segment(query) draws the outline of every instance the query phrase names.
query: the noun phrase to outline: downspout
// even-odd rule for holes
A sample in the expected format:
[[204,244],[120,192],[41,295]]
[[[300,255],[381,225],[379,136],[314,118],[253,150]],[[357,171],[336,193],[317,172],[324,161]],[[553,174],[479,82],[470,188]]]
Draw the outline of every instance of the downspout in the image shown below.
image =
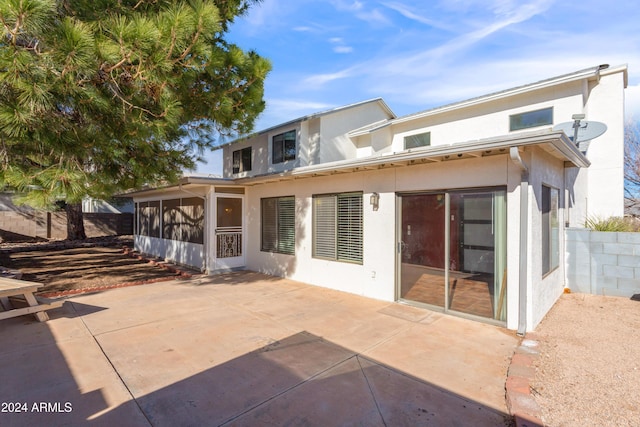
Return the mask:
[[520,195],[520,220],[519,273],[519,309],[517,334],[523,337],[526,331],[527,299],[527,266],[528,228],[528,199],[529,177],[529,171],[525,163],[521,158],[517,147],[510,147],[510,160],[521,170]]
[[204,232],[203,243],[203,265],[201,268],[202,273],[207,271],[208,258],[208,254],[207,249],[209,221],[208,220],[208,195],[202,196],[188,190],[183,189],[182,184],[178,184],[179,191],[192,195],[195,197],[200,198],[204,200],[205,213],[204,218],[204,227],[203,234]]

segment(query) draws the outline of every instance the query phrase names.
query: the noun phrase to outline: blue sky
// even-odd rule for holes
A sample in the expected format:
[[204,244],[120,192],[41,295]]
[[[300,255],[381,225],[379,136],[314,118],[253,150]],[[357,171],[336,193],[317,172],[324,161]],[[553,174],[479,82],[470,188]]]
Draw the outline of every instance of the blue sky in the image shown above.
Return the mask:
[[[607,2],[591,0],[438,0],[426,2],[403,0],[264,0],[231,27],[227,38],[246,50],[252,49],[271,60],[273,68],[265,84],[266,108],[256,125],[256,131],[312,113],[381,96],[398,116],[411,113],[606,63],[612,65],[629,64],[629,85],[626,91],[627,116],[640,119],[640,6],[636,0],[612,0]],[[198,168],[199,172],[217,173],[219,157],[214,155],[208,165]]]

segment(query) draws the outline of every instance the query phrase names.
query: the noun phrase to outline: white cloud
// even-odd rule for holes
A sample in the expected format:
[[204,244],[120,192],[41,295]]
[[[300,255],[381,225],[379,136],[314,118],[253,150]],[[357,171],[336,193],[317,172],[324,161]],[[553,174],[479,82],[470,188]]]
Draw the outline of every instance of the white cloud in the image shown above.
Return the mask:
[[452,31],[453,29],[451,26],[443,24],[440,20],[432,19],[419,14],[410,7],[401,3],[397,2],[383,2],[382,5],[397,12],[406,18],[429,26],[435,28],[447,31]]
[[356,13],[356,17],[373,25],[382,25],[384,26],[391,25],[391,21],[378,9],[374,9],[369,11],[363,11]]
[[345,54],[351,53],[353,52],[353,48],[349,46],[337,46],[332,50],[336,53]]
[[302,80],[304,86],[311,86],[309,90],[317,89],[326,84],[333,81],[345,79],[355,75],[358,67],[351,67],[346,69],[333,73],[318,74],[310,76]]
[[625,113],[627,118],[635,120],[640,122],[640,83],[635,85],[629,85],[625,91]]
[[358,11],[362,10],[364,6],[362,2],[358,1],[333,0],[331,2],[337,10],[352,11]]
[[268,98],[266,101],[267,107],[263,113],[258,119],[255,128],[256,132],[279,124],[288,122],[295,119],[306,115],[331,109],[336,105],[326,103],[304,100],[273,98]]

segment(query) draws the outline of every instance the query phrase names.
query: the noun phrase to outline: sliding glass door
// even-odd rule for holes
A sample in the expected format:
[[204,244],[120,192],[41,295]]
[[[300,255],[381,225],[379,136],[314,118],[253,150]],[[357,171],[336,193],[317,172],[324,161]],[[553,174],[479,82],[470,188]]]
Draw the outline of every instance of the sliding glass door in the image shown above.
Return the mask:
[[432,193],[399,195],[400,222],[399,263],[399,299],[435,307],[447,312],[455,312],[502,321],[506,320],[506,203],[504,190],[483,189]]

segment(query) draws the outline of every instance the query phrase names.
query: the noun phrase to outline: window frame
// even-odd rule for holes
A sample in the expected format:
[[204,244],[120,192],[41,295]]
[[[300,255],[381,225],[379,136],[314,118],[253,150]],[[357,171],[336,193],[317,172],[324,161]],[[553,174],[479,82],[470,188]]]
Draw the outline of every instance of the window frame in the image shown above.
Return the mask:
[[[431,146],[431,132],[429,131],[427,132],[423,132],[404,136],[403,141],[405,151],[406,150],[418,148]],[[426,137],[427,139],[426,144],[411,144],[411,147],[407,145],[408,140],[415,140],[420,137]]]
[[[260,198],[261,212],[261,243],[260,249],[262,252],[277,253],[287,255],[295,255],[295,251],[296,235],[295,230],[296,226],[295,215],[295,196],[279,196],[279,197]],[[273,224],[268,224],[266,208],[269,203],[273,203],[273,212],[271,216],[274,222]],[[271,225],[274,241],[270,242],[266,239],[268,231],[267,225]]]
[[244,148],[233,151],[232,156],[232,173],[235,174],[252,171],[252,147],[250,146]]
[[[363,199],[363,192],[340,193],[313,195],[312,211],[312,254],[312,258],[363,265],[363,257],[364,218]],[[326,201],[323,207],[321,201]]]
[[541,191],[541,242],[542,276],[544,277],[559,268],[560,260],[560,226],[559,205],[560,201],[559,196],[559,189],[543,183]]
[[[297,156],[297,131],[293,129],[273,136],[271,139],[271,146],[272,150],[271,157],[272,164],[279,164],[295,160]],[[292,144],[294,145],[287,147],[287,144]],[[279,145],[281,145],[277,151],[276,148]]]
[[[511,132],[549,125],[553,125],[554,107],[546,107],[538,109],[509,115],[509,131]],[[534,118],[539,114],[545,113],[547,112],[550,114],[548,119],[545,114],[542,121],[538,120],[531,121],[526,119],[527,117]]]

